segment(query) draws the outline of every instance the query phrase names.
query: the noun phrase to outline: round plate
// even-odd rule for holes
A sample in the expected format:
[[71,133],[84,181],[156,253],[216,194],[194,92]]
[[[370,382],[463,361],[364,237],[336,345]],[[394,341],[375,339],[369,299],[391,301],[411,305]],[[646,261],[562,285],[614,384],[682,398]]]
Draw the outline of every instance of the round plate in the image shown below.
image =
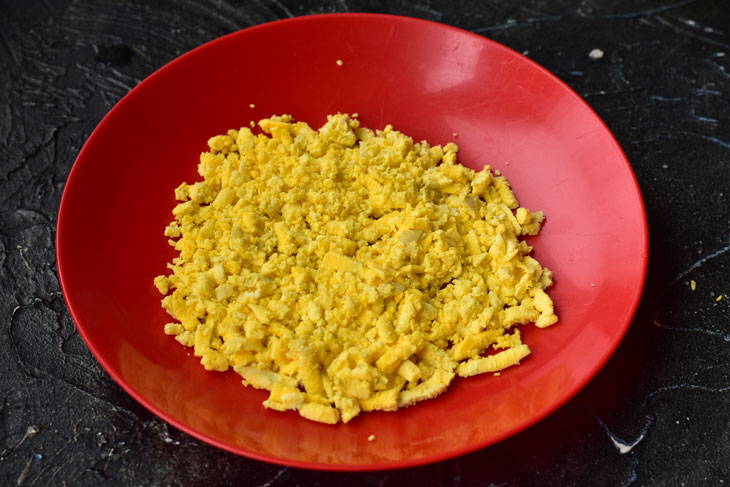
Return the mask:
[[[208,443],[251,458],[298,467],[334,470],[370,470],[411,466],[456,456],[497,442],[533,424],[566,402],[594,376],[623,338],[640,298],[646,273],[648,234],[642,198],[632,169],[612,134],[582,99],[545,69],[500,44],[455,28],[411,18],[362,14],[340,14],[297,18],[253,27],[215,40],[171,62],[136,87],[114,107],[89,138],[70,173],[61,202],[57,232],[58,267],[64,295],[79,332],[101,364],[129,394],[167,422]],[[444,395],[400,411],[363,414],[350,423],[327,426],[302,419],[294,412],[278,413],[261,406],[268,393],[242,386],[238,374],[206,372],[189,350],[162,332],[168,320],[152,282],[174,255],[163,234],[175,203],[172,190],[182,182],[198,180],[196,166],[209,137],[271,115],[287,113],[318,128],[333,112],[359,113],[363,126],[382,129],[388,123],[415,139],[438,144],[458,142],[462,164],[478,169],[489,163],[508,177],[522,205],[548,215],[543,231],[530,240],[536,259],[554,271],[556,283],[550,291],[561,321],[549,329],[522,326],[524,339],[534,353],[521,364],[501,373],[456,380]]]

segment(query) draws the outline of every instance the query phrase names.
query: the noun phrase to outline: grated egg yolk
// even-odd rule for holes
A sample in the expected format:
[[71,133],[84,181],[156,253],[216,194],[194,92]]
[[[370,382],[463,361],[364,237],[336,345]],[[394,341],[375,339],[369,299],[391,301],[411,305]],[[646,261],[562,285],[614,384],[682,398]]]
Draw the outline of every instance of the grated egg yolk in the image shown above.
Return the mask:
[[337,113],[319,131],[286,115],[261,120],[259,136],[246,127],[211,138],[198,166],[202,181],[182,184],[174,191],[179,202],[165,234],[179,255],[168,265],[171,274],[156,277],[155,284],[164,297],[161,304],[174,319],[164,330],[193,351],[207,370],[222,371],[232,368],[243,377],[243,384],[271,391],[263,406],[279,411],[294,410],[307,419],[327,423],[348,422],[362,411],[395,410],[441,394],[456,375],[464,377],[498,371],[517,363],[531,353],[515,325],[533,322],[542,328],[558,321],[545,289],[552,284],[552,274],[529,255],[532,248],[518,237],[538,234],[544,215],[520,207],[506,179],[486,166],[478,173],[457,163],[458,147],[451,142],[444,147],[418,142],[388,126],[380,132],[360,127],[358,119]]

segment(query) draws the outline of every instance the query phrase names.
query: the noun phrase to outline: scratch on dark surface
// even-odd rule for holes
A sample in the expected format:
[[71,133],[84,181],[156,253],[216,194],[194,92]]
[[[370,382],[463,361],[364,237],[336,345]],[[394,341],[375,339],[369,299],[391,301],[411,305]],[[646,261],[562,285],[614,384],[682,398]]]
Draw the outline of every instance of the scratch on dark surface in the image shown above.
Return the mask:
[[443,17],[444,15],[442,11],[436,10],[428,6],[416,3],[417,4],[413,4],[413,8],[417,9],[417,10],[425,12],[439,19]]
[[[690,264],[687,268],[680,272],[666,284],[662,291],[658,296],[655,303],[659,303],[664,297],[669,289],[676,284],[687,277],[692,272],[700,268],[705,264],[721,256],[730,251],[730,242],[729,244],[701,258]],[[730,148],[730,143],[727,147]]]
[[493,31],[499,31],[516,28],[523,28],[535,24],[547,21],[555,22],[559,21],[569,14],[563,14],[561,15],[547,15],[528,18],[523,21],[518,21],[514,19],[508,19],[505,23],[487,26],[479,27],[470,30],[475,33],[481,33]]
[[115,85],[122,89],[125,93],[133,88],[141,81],[141,79],[129,76],[122,73],[116,68],[110,68],[110,72],[115,76],[113,77],[105,78],[110,84]]
[[288,467],[284,467],[279,470],[273,478],[262,484],[261,483],[259,487],[272,487],[275,482],[283,475],[288,472],[289,468]]
[[[250,18],[242,14],[245,11],[241,8],[236,8],[229,2],[225,0],[214,0],[214,4],[217,10],[214,12],[208,11],[220,24],[225,26],[232,31],[238,30],[249,25],[250,23]],[[198,4],[199,8],[205,8],[205,4]],[[196,4],[199,2],[194,2],[192,3]]]
[[143,47],[135,46],[130,46],[133,52],[134,52],[140,56],[146,61],[151,63],[153,61],[152,60],[149,55],[145,52]]
[[28,476],[33,460],[35,456],[35,454],[33,454],[29,459],[18,477],[16,481],[16,485],[18,486],[22,486]]
[[170,436],[169,429],[167,423],[161,423],[161,436],[164,442],[170,444],[177,446],[179,446],[181,441],[175,440]]
[[447,469],[446,475],[450,478],[451,483],[454,487],[458,487],[462,485],[462,471],[460,459],[458,458],[449,462],[451,467]]
[[113,446],[105,456],[103,466],[101,470],[102,470],[103,473],[108,468],[109,462],[111,458],[114,453],[115,449]]
[[699,88],[695,90],[695,93],[700,96],[722,96],[722,92],[719,90],[710,89],[706,88]]
[[694,118],[699,121],[705,123],[716,124],[720,121],[714,118],[706,117],[702,116],[694,115]]
[[138,34],[134,37],[164,42],[167,46],[174,46],[188,49],[195,46],[189,46],[182,42],[183,38],[176,36],[164,29],[153,29],[145,28],[145,19],[142,13],[134,10],[124,11],[119,8],[89,15],[83,7],[83,3],[74,3],[67,13],[70,22],[62,24],[64,29],[70,34],[78,36],[84,32],[93,32],[97,30],[105,31],[108,33],[118,31],[123,32],[128,36],[132,34]]
[[0,29],[0,41],[2,41],[2,44],[7,52],[9,57],[16,66],[20,66],[20,63],[17,57],[16,49],[12,46],[10,42],[6,36],[5,29]]
[[616,450],[622,455],[629,453],[635,447],[645,438],[649,429],[653,423],[653,418],[647,416],[644,425],[634,440],[630,441],[623,440],[613,433],[605,422],[592,411],[588,410],[589,414],[593,416],[608,436]]
[[704,32],[721,35],[725,36],[725,32],[706,26],[702,27],[702,29]]
[[719,393],[730,392],[730,386],[720,387],[711,387],[694,384],[674,384],[658,388],[648,395],[649,398],[652,398],[659,394],[669,391],[682,390],[694,391],[698,391],[712,393]]
[[682,99],[678,97],[665,97],[657,95],[653,95],[649,97],[652,101],[653,100],[664,102],[668,102],[675,103],[682,101]]
[[631,86],[631,82],[626,78],[623,72],[623,67],[621,62],[616,63],[616,72],[621,81],[627,86]]
[[585,98],[596,97],[596,96],[619,95],[633,92],[633,89],[617,89],[615,90],[600,90],[593,92],[586,92],[581,95]]
[[634,463],[634,469],[632,470],[630,478],[627,481],[622,487],[629,487],[633,485],[638,479],[638,476],[636,472],[636,467],[638,463],[638,460],[634,460],[633,465]]
[[275,6],[275,8],[282,12],[288,17],[292,18],[294,16],[291,11],[278,0],[268,0],[268,3],[269,2]]
[[730,334],[701,328],[687,327],[678,327],[670,326],[663,324],[655,318],[653,321],[654,325],[664,329],[669,330],[683,332],[699,333],[704,334],[709,336],[722,338],[725,342],[730,342]]
[[675,131],[671,133],[660,133],[648,138],[632,140],[630,144],[643,144],[649,142],[656,142],[660,140],[677,138],[678,135],[685,135],[706,140],[727,149],[730,149],[730,141],[725,141],[712,136],[686,131]]
[[35,436],[39,431],[39,427],[36,425],[30,425],[26,430],[24,434],[18,442],[12,447],[8,449],[4,449],[0,457],[0,461],[4,460],[6,457],[14,452],[20,447],[22,446],[26,439]]
[[697,0],[686,0],[660,7],[647,9],[631,12],[620,14],[613,14],[601,15],[594,18],[601,19],[628,19],[651,16],[679,8],[687,6],[695,2]]
[[12,113],[10,105],[6,104],[3,107],[3,112],[2,119],[0,119],[0,139],[3,143],[5,149],[9,143],[9,137],[13,127]]
[[378,487],[385,487],[389,479],[389,475],[386,473],[384,474],[382,474],[378,480]]
[[29,272],[33,273],[33,270],[28,262],[27,258],[25,256],[25,252],[27,252],[29,248],[25,248],[19,245],[15,247],[17,247],[19,255],[20,255],[21,259],[25,265]]
[[86,75],[87,82],[94,83],[97,89],[103,89],[105,94],[114,94],[115,97],[114,102],[121,98],[140,81],[113,68],[109,68],[109,73],[114,76],[107,76],[99,77],[91,67],[79,64],[78,63],[77,68]]
[[[50,477],[46,482],[45,485],[51,485],[51,481],[68,465],[70,464],[76,459],[82,456],[82,452],[76,452],[76,453],[68,457],[62,464],[58,466],[53,468],[53,473]],[[56,456],[57,454],[60,452],[56,452]]]
[[37,208],[17,208],[14,213],[22,219],[22,220],[30,222],[31,225],[37,222],[42,223],[49,225],[53,224],[55,219],[50,216],[41,209]]
[[679,26],[669,21],[661,16],[658,15],[654,17],[657,21],[673,30],[674,31],[690,38],[701,42],[707,44],[725,48],[730,48],[730,44],[713,39],[688,29]]
[[[721,74],[723,77],[730,78],[730,72],[729,74],[725,67],[720,64],[719,64],[713,59],[711,59],[710,62]],[[723,56],[719,56],[724,58],[724,53],[723,52]]]
[[642,402],[641,409],[645,411],[645,415],[644,424],[633,441],[625,441],[614,434],[605,422],[593,412],[583,407],[598,422],[609,438],[618,452],[622,455],[629,453],[641,442],[647,437],[656,420],[655,414],[651,412],[651,408],[649,404],[652,399],[666,392],[679,390],[694,391],[698,391],[712,393],[719,393],[730,392],[730,386],[713,388],[694,384],[673,384],[661,387],[650,392]]
[[730,150],[730,141],[722,140],[712,136],[686,131],[678,131],[677,133],[691,136],[696,137],[712,142],[725,148]]

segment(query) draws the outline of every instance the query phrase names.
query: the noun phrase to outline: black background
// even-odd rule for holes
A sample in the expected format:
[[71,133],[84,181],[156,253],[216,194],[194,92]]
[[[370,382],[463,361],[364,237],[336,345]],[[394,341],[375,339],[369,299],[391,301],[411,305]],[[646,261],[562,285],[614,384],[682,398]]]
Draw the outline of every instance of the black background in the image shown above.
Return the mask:
[[[302,485],[394,486],[649,485],[730,485],[730,166],[730,4],[725,1],[624,0],[620,1],[385,1],[333,0],[328,2],[275,0],[245,1],[0,1],[0,451],[0,485],[59,485],[253,485],[267,487]],[[476,32],[522,52],[557,75],[587,100],[613,131],[632,163],[645,199],[651,237],[650,264],[646,290],[630,332],[610,362],[578,396],[541,423],[493,447],[437,464],[396,471],[356,474],[312,472],[262,463],[228,454],[171,428],[136,403],[102,370],[77,333],[65,307],[56,272],[54,244],[57,211],[66,178],[80,148],[97,123],[121,97],[160,66],[200,44],[241,28],[290,16],[346,11],[386,12],[434,20]],[[594,61],[587,54],[596,47],[606,54]],[[697,281],[697,291],[689,290],[690,279]]]

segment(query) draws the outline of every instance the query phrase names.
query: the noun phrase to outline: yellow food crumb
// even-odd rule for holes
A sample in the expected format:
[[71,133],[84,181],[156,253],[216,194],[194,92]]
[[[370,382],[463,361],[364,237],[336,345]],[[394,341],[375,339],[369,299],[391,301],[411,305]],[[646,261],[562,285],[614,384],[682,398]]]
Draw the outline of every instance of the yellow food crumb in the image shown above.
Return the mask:
[[692,291],[695,291],[697,287],[696,281],[692,280],[690,282],[690,287]]
[[169,289],[169,283],[167,278],[168,277],[160,275],[162,276],[157,276],[154,280],[154,284],[160,293],[164,295],[168,293]]
[[721,295],[719,295],[716,300],[717,302],[721,301],[723,296]]
[[341,59],[338,59],[336,62],[337,66],[343,66],[344,63],[343,62]]
[[252,103],[248,106],[253,109],[254,107],[255,109],[255,104]]
[[371,442],[375,441],[376,437],[374,434],[372,434],[368,436],[367,440],[370,442]]
[[415,142],[389,125],[377,132],[360,126],[358,120],[338,113],[317,131],[287,115],[260,120],[261,134],[255,135],[246,127],[211,138],[197,168],[203,180],[176,188],[175,220],[164,231],[178,254],[168,266],[172,274],[155,278],[155,285],[164,296],[161,304],[176,321],[165,326],[165,332],[192,349],[207,370],[236,370],[245,385],[270,391],[264,406],[278,411],[297,410],[304,418],[325,423],[348,422],[362,411],[395,410],[441,394],[455,377],[495,372],[516,364],[531,352],[514,326],[533,322],[541,328],[557,322],[552,301],[544,290],[552,284],[552,273],[529,255],[532,248],[518,238],[538,233],[544,216],[520,207],[506,179],[488,166],[478,173],[457,163],[458,147],[451,142],[443,147]]

